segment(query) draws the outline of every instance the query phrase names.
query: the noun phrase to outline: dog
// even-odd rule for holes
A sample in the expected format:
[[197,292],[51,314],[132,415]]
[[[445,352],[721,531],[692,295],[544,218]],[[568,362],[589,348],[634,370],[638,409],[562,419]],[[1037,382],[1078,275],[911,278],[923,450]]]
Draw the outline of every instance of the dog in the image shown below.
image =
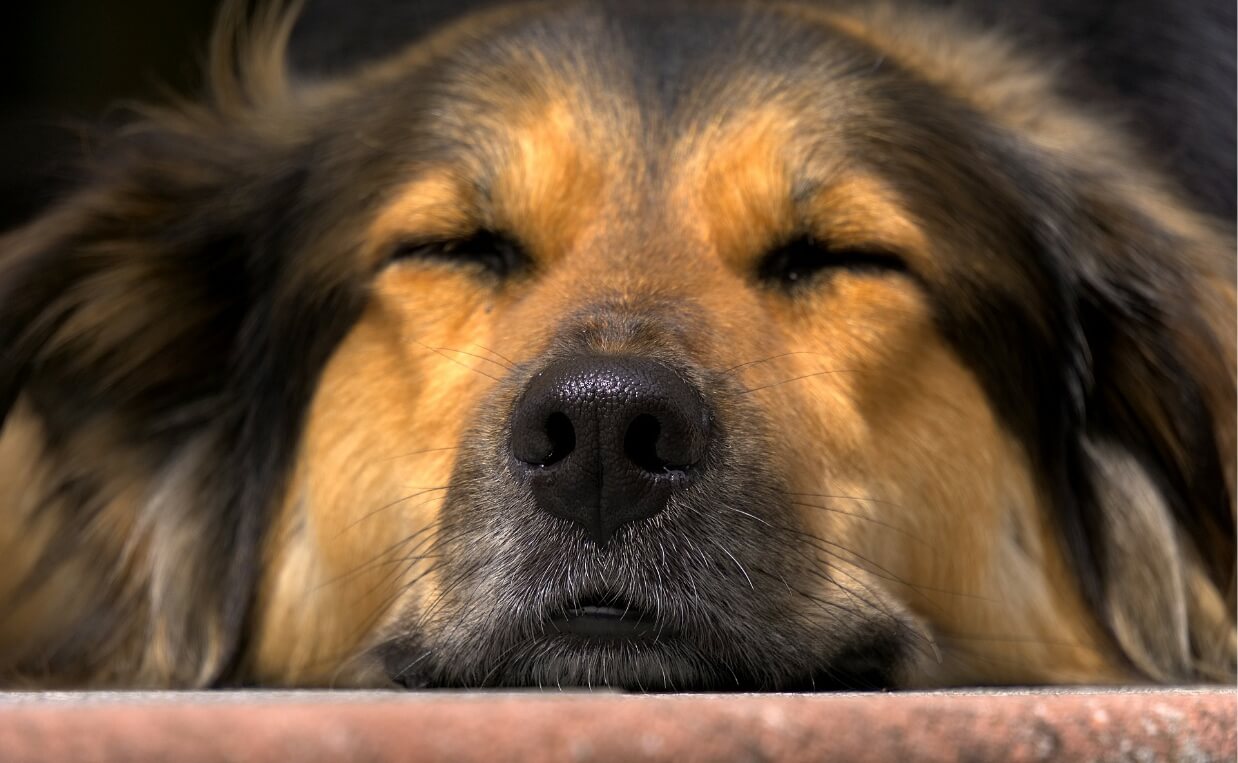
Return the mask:
[[[610,686],[638,690],[827,690],[1013,684],[1232,682],[1235,677],[1235,285],[1232,114],[1208,96],[1208,45],[1186,38],[1194,75],[1157,82],[1180,103],[1138,97],[1147,81],[1100,77],[1085,55],[972,7],[906,2],[580,2],[494,4],[350,67],[311,75],[288,65],[296,7],[227,5],[212,45],[208,96],[146,111],[101,144],[75,191],[0,241],[0,602],[0,681],[11,687],[365,686],[369,687]],[[1155,126],[1227,124],[1229,146],[1193,139],[1176,162]]]

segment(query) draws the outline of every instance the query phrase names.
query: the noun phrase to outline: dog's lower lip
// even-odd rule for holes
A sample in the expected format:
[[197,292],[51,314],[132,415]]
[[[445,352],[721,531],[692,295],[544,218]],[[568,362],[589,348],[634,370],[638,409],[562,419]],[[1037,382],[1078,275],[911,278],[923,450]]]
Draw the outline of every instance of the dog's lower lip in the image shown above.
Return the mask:
[[565,614],[551,619],[550,628],[555,632],[596,639],[637,640],[651,638],[659,632],[656,623],[638,612],[620,607],[585,605],[568,610]]

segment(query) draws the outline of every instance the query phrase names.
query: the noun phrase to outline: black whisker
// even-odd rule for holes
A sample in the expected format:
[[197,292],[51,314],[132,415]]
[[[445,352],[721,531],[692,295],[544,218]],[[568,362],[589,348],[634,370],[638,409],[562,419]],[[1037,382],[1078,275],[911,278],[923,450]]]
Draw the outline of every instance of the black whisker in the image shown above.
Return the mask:
[[769,384],[743,390],[740,394],[746,394],[783,385],[797,381],[815,377],[840,373],[855,373],[859,371],[855,369],[837,369],[835,370],[827,370],[806,374],[781,381]]
[[764,358],[741,363],[722,370],[717,373],[724,376],[732,373],[737,370],[756,365],[791,356],[802,355],[815,355],[823,357],[829,357],[824,353],[809,351],[793,351],[782,353]]
[[459,450],[463,446],[449,446],[445,447],[440,447],[428,448],[409,452],[393,456],[377,459],[375,463],[378,463],[405,458],[426,453]]
[[500,381],[499,378],[464,363],[436,348],[416,340],[414,340],[415,343],[449,361],[478,374],[497,382]]
[[845,511],[834,507],[798,501],[788,501],[792,505],[816,509],[859,519],[875,524],[901,534],[918,543],[930,549],[930,545],[905,529],[859,513]]
[[462,354],[486,362],[488,362],[506,371],[512,370],[511,364],[505,364],[487,357],[463,350],[444,346],[433,348],[433,349],[445,352],[452,352]]
[[512,369],[516,368],[517,363],[504,355],[492,349],[478,343],[471,343],[471,345],[491,354],[506,362]]
[[[366,520],[380,513],[403,503],[417,497],[428,494],[449,489],[449,486],[419,488],[417,492],[413,493],[392,501],[377,508],[363,515],[349,524],[340,531],[340,535]],[[414,506],[419,506],[425,503],[414,504]]]

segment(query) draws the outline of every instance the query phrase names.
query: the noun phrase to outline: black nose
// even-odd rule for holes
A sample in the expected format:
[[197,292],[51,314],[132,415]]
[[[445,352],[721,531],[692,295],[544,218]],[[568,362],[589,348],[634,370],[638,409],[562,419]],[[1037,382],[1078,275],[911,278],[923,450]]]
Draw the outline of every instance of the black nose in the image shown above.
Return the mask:
[[658,514],[663,510],[673,493],[689,484],[704,455],[709,437],[709,413],[699,392],[667,366],[653,360],[620,356],[585,356],[556,361],[533,378],[515,407],[512,422],[512,450],[514,457],[528,467],[528,480],[540,509],[582,525],[597,544],[603,547],[621,525]]

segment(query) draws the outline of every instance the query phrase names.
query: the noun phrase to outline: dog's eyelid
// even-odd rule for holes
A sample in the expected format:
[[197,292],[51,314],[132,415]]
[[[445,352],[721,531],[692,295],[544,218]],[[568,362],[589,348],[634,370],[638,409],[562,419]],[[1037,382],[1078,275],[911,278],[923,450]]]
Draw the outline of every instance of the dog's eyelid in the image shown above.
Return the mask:
[[785,288],[794,287],[823,271],[833,270],[903,272],[908,270],[906,258],[894,248],[878,243],[834,243],[809,235],[800,235],[774,247],[761,258],[757,271],[758,278],[763,282],[779,285]]
[[393,246],[387,260],[388,264],[410,260],[440,260],[478,265],[503,278],[529,265],[530,259],[521,245],[512,237],[497,231],[481,229],[466,235],[447,238],[412,238],[400,241]]

